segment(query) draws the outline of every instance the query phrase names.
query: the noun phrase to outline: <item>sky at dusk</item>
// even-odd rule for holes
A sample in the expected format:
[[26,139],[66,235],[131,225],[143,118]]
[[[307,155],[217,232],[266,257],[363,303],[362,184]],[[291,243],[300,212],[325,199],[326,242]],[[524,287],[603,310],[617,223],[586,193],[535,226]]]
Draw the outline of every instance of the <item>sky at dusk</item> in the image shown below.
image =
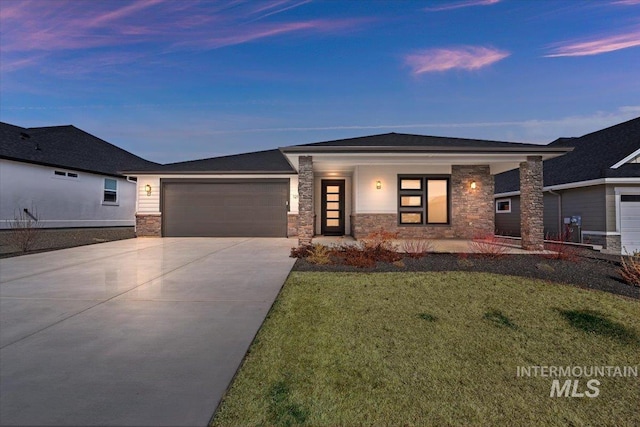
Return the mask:
[[562,1],[543,0],[341,1],[272,0],[268,1],[112,0],[0,0],[0,121],[25,127],[73,125],[150,160],[166,163],[349,137],[394,132],[526,142],[547,143],[561,136],[577,136],[640,116],[640,0]]

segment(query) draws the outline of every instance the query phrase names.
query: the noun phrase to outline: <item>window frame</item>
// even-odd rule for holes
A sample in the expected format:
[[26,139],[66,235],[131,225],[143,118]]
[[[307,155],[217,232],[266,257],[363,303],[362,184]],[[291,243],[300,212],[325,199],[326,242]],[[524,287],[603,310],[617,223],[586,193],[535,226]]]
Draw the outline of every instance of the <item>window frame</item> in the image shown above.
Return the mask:
[[[451,226],[451,179],[450,175],[414,174],[398,174],[397,179],[397,225],[401,227],[418,227]],[[447,217],[446,222],[428,222],[429,213],[428,202],[428,181],[446,181],[446,199]],[[419,213],[421,216],[421,223],[402,223],[402,213]],[[402,206],[402,198],[408,196],[421,196],[421,206]],[[407,179],[414,180],[421,179],[421,187],[419,190],[415,189],[402,189],[402,181]]]
[[[102,199],[102,205],[119,205],[118,188],[118,180],[114,178],[103,178]],[[107,180],[115,182],[115,190],[109,189],[107,187]],[[115,201],[107,200],[106,199],[107,192],[115,195]]]
[[[503,198],[499,199],[495,199],[495,213],[500,214],[504,214],[513,212],[512,211],[512,199],[510,198]],[[498,206],[500,202],[508,202],[508,206],[509,206],[507,210],[500,210],[499,211]]]

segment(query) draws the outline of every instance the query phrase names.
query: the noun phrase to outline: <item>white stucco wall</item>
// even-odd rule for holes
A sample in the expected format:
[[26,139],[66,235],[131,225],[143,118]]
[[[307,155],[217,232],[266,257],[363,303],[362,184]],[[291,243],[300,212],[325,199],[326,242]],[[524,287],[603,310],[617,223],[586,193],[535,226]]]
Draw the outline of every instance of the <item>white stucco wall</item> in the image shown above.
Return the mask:
[[[123,178],[117,178],[67,169],[36,165],[0,159],[0,228],[9,228],[16,215],[26,207],[30,211],[37,210],[39,219],[45,228],[131,226],[135,225],[135,192],[136,185]],[[103,204],[104,178],[117,179],[117,200],[116,205]],[[54,174],[55,170],[78,173],[78,178],[61,177]]]
[[[298,213],[298,177],[290,175],[248,175],[174,175],[158,176],[146,175],[138,176],[137,203],[137,207],[136,212],[140,214],[155,214],[160,213],[160,178],[178,179],[182,178],[187,179],[262,179],[285,178],[290,179],[290,213]],[[145,188],[147,184],[151,185],[151,195],[147,195]]]
[[[400,174],[438,174],[449,175],[452,168],[448,165],[391,165],[387,166],[381,165],[374,166],[356,166],[353,177],[354,213],[396,213],[398,208],[397,203],[397,176]],[[382,187],[380,190],[376,189],[376,181],[381,181]]]

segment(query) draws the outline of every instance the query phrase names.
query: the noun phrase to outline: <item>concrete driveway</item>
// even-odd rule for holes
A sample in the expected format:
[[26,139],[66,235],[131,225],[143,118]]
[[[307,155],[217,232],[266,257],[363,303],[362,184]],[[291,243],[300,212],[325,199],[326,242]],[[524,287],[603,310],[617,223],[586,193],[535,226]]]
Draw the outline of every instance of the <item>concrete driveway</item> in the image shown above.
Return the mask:
[[48,425],[205,426],[210,418],[294,263],[288,256],[292,241],[285,239],[217,238],[151,238],[120,241],[0,260],[0,425]]

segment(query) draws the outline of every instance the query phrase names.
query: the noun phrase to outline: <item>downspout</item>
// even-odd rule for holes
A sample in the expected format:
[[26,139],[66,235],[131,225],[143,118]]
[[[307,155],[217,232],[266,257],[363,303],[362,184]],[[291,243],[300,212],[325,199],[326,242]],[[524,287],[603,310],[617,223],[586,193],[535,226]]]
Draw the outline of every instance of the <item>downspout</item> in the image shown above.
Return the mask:
[[[563,224],[562,217],[562,195],[552,190],[548,190],[550,194],[554,195],[558,197],[558,237],[562,236],[563,232],[562,228]],[[580,235],[580,240],[582,240],[582,238]]]

